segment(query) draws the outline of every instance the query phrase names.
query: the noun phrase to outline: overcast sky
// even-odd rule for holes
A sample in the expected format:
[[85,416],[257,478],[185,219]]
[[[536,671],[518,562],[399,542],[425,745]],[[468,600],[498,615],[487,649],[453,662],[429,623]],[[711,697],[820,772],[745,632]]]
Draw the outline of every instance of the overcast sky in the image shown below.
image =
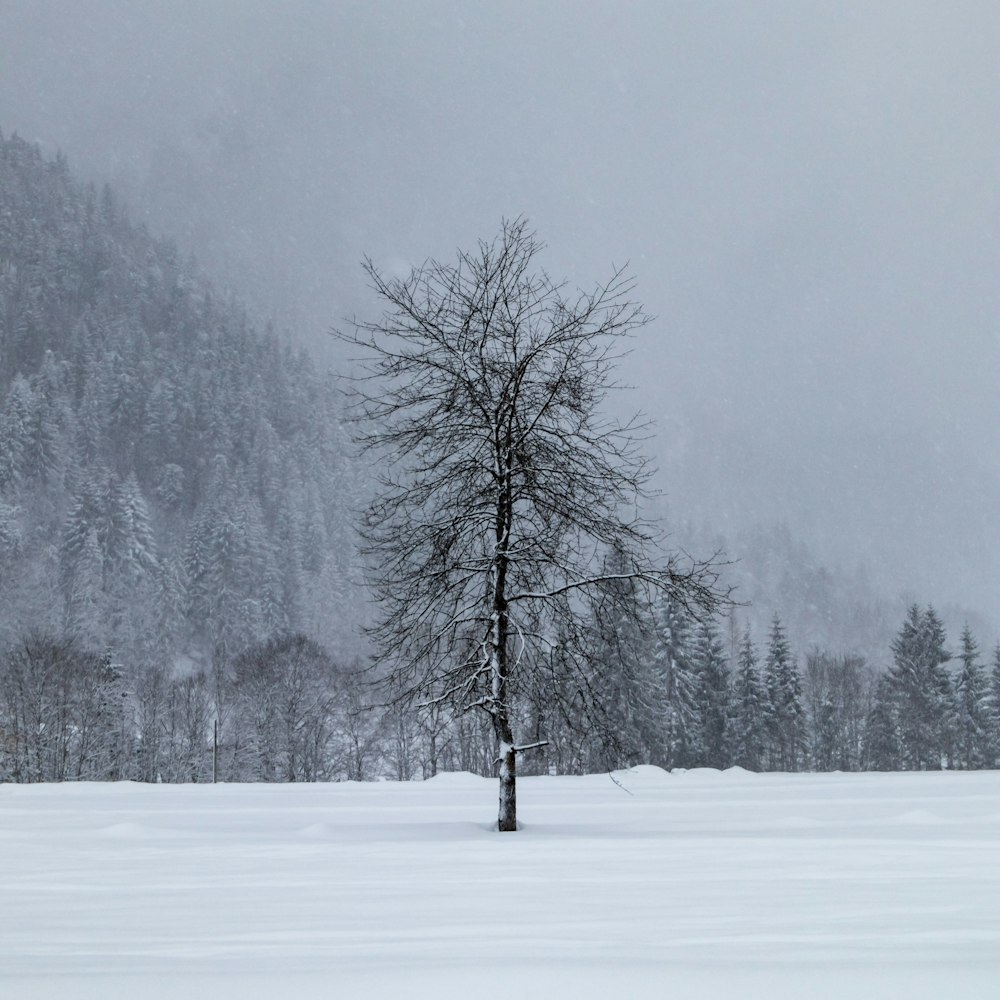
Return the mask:
[[527,215],[547,245],[550,272],[588,286],[630,260],[639,298],[657,319],[640,338],[625,375],[637,385],[636,402],[658,421],[656,450],[672,512],[732,530],[755,521],[785,521],[826,559],[850,568],[865,560],[876,577],[927,602],[962,602],[996,619],[1000,596],[1000,3],[986,2],[768,3],[355,3],[150,0],[5,0],[0,5],[0,128],[66,152],[73,168],[90,178],[111,180],[155,230],[172,234],[216,275],[315,344],[342,316],[371,308],[358,262],[365,253],[394,269],[494,234],[503,216]]

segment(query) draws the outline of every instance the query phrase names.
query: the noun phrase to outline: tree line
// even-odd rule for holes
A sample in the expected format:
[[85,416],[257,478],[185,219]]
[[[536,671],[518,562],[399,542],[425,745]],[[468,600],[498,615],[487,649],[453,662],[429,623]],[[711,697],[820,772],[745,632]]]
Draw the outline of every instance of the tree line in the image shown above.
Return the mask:
[[[697,621],[670,602],[657,602],[643,630],[624,640],[619,629],[595,626],[592,680],[607,704],[609,733],[589,731],[569,718],[544,721],[548,732],[556,734],[545,765],[573,773],[648,762],[666,767],[740,767],[753,771],[823,771],[976,769],[1000,767],[1000,644],[987,665],[968,626],[963,629],[957,650],[950,650],[942,622],[932,607],[911,606],[892,643],[889,666],[872,664],[861,656],[813,650],[800,659],[793,652],[780,618],[776,615],[762,644],[755,641],[748,627],[737,635],[731,621],[727,638],[717,620]],[[528,710],[544,714],[540,705]]]
[[[739,766],[754,771],[822,771],[976,769],[1000,766],[1000,647],[987,667],[967,627],[953,653],[935,610],[911,607],[893,643],[890,667],[880,671],[859,657],[815,651],[798,660],[777,616],[760,647],[745,629],[731,654],[718,621],[698,622],[669,601],[660,601],[633,634],[624,634],[596,608],[586,627],[594,653],[583,672],[565,673],[557,651],[536,669],[569,683],[557,699],[537,697],[530,687],[518,693],[512,705],[519,730],[549,744],[523,756],[521,774],[576,774],[646,763],[672,768]],[[179,674],[164,667],[123,664],[72,639],[35,633],[21,639],[0,656],[0,781],[133,780],[146,782],[412,780],[455,769],[493,776],[497,755],[491,726],[476,714],[456,714],[439,705],[421,714],[380,702],[373,676],[355,664],[339,664],[327,649],[298,633],[256,642],[208,669]],[[606,704],[598,721],[574,695],[582,678]]]

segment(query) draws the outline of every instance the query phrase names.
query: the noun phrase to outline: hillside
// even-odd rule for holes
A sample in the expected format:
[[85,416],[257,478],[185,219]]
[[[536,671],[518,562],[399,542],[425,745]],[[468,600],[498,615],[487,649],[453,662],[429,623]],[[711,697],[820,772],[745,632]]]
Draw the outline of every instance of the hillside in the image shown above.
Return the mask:
[[101,192],[75,183],[63,158],[49,161],[24,140],[0,137],[0,556],[0,645],[33,629],[74,636],[124,662],[169,664],[181,657],[203,662],[281,630],[300,630],[336,648],[348,647],[356,602],[347,583],[353,547],[346,525],[356,479],[330,379],[318,373],[306,352],[291,349],[211,285],[195,264],[129,220],[107,187]]

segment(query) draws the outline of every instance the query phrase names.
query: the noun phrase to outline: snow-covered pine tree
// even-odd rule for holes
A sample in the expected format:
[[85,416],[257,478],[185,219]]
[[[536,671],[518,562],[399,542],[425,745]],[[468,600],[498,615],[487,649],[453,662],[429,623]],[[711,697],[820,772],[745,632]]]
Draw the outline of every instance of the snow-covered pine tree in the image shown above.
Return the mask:
[[765,694],[759,677],[757,655],[751,636],[750,628],[747,626],[739,647],[737,666],[732,685],[731,736],[731,752],[733,763],[752,771],[760,771],[764,765],[765,737]]
[[[655,647],[657,640],[637,618],[620,612],[622,605],[635,598],[633,581],[612,578],[598,588],[592,598],[585,643],[574,643],[561,634],[553,638],[546,664],[546,679],[557,693],[554,703],[545,707],[541,684],[528,695],[536,714],[545,713],[552,721],[561,718],[569,727],[563,739],[575,744],[591,770],[612,769],[638,763],[667,765],[668,749],[667,724],[668,681],[666,671]],[[580,683],[574,676],[571,647],[580,644],[587,650],[586,683],[602,706],[602,717],[596,717],[574,693]],[[605,562],[604,571],[612,577],[627,569],[613,552]]]
[[74,554],[72,563],[67,567],[65,579],[65,633],[90,645],[96,645],[108,634],[107,605],[103,588],[103,555],[98,541],[96,528],[91,527],[84,535],[79,548]]
[[907,770],[934,770],[944,767],[952,750],[954,705],[950,679],[944,665],[951,657],[944,647],[946,639],[944,628],[932,607],[923,611],[913,604],[892,645],[893,662],[888,675],[892,696],[891,704],[896,714],[895,722],[900,741],[900,764]]
[[991,730],[992,734],[991,747],[991,767],[1000,766],[1000,642],[994,648],[992,666],[989,679],[989,702],[991,713]]
[[691,654],[691,658],[697,678],[697,712],[699,728],[699,758],[692,762],[704,766],[723,769],[731,765],[729,742],[729,718],[731,699],[729,668],[719,630],[714,620],[707,619],[697,626]]
[[769,770],[796,771],[802,766],[805,746],[804,717],[801,692],[801,680],[779,617],[774,615],[772,622],[764,671],[766,696],[765,715],[765,729],[767,741],[766,759]]
[[106,635],[108,625],[104,592],[105,582],[105,556],[101,528],[104,521],[102,490],[102,473],[96,471],[83,479],[71,501],[63,529],[59,552],[60,580],[66,611],[68,634],[97,642],[97,637]]
[[978,658],[979,654],[978,646],[969,627],[966,623],[961,634],[959,658],[962,666],[955,684],[955,698],[957,713],[955,732],[955,748],[952,766],[962,769],[979,769],[988,767],[991,761],[992,728],[989,707],[989,694],[987,678]]
[[46,351],[41,369],[32,381],[34,403],[30,418],[29,436],[24,459],[24,470],[28,479],[40,486],[55,482],[67,463],[69,447],[68,442],[71,414],[64,368],[56,363],[52,351]]
[[863,759],[865,770],[886,771],[896,770],[900,767],[901,753],[901,738],[898,723],[899,713],[895,705],[896,697],[895,685],[887,674],[880,678],[876,686],[872,707],[868,715],[865,726]]
[[652,667],[663,698],[660,725],[662,733],[663,760],[655,762],[667,767],[690,766],[701,757],[702,752],[699,710],[700,680],[693,658],[693,638],[690,618],[678,602],[659,594],[653,606],[654,632],[652,646]]
[[32,417],[36,407],[36,400],[28,379],[20,376],[13,381],[0,412],[0,490],[9,494],[19,483],[26,470],[32,433]]

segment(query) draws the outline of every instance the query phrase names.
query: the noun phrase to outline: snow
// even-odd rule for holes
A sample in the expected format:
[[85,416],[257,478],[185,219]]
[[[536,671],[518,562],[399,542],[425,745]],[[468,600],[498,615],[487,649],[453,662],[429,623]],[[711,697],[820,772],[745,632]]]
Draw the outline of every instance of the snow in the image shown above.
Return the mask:
[[998,773],[775,775],[699,770],[670,774],[648,767],[613,775],[526,778],[517,783],[522,831],[501,835],[490,828],[497,804],[497,782],[460,774],[412,784],[153,786],[124,784],[0,785],[0,996],[29,1000],[84,998],[258,998],[515,996],[521,998],[785,998],[994,998],[1000,978],[1000,777]]

